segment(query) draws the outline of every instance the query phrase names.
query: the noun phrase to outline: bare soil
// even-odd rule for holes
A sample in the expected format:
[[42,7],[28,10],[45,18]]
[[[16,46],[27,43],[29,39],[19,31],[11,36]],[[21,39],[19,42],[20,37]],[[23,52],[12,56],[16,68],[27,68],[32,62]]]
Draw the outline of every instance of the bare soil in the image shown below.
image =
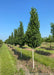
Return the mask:
[[52,54],[48,57],[50,57],[54,58],[54,54]]

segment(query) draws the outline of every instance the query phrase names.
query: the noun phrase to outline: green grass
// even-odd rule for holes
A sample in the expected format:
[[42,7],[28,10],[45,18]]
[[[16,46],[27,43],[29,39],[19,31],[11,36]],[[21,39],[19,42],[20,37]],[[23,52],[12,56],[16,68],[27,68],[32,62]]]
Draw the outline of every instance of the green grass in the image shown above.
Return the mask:
[[[50,43],[43,42],[39,48],[35,48],[35,50],[38,50],[51,53],[52,54],[54,54],[54,43],[52,41],[51,46],[51,51],[50,48]],[[41,48],[42,47],[44,48]],[[48,48],[48,49],[47,50],[47,48]]]
[[25,73],[23,69],[21,67],[18,73],[18,75],[25,75]]
[[[43,64],[48,67],[48,66],[52,69],[54,69],[54,58],[51,58],[47,56],[42,55],[35,53],[34,54],[35,60],[42,64]],[[22,53],[26,56],[22,58],[28,57],[27,56],[32,58],[32,52],[24,49],[22,49]],[[20,48],[17,48],[16,46],[12,46],[16,48],[15,49],[19,52],[21,52]]]
[[8,49],[8,48],[4,43],[3,45],[0,49],[0,75],[14,75],[15,74],[17,70],[14,58],[13,57]]
[[40,48],[38,48],[34,49],[39,51],[40,50],[41,51],[48,52],[52,54],[54,54],[54,50],[48,50]]
[[[35,50],[38,50],[39,51],[40,50],[40,51],[48,52],[54,54],[54,50],[49,50],[50,49],[50,43],[44,42],[41,44],[40,48],[35,48]],[[52,46],[51,48],[54,49],[54,43],[52,41],[51,46]],[[23,47],[32,48],[26,45]],[[41,47],[45,47],[45,48],[41,48]],[[48,51],[47,48],[49,48]],[[45,49],[46,48],[46,49]]]
[[0,58],[0,75],[1,75],[1,56]]

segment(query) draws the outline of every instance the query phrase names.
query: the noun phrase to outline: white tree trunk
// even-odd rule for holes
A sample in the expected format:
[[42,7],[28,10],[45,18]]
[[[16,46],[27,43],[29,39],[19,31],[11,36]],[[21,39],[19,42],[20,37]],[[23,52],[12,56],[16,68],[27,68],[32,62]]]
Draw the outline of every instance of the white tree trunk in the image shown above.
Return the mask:
[[33,65],[33,70],[34,68],[34,48],[32,51],[32,55]]

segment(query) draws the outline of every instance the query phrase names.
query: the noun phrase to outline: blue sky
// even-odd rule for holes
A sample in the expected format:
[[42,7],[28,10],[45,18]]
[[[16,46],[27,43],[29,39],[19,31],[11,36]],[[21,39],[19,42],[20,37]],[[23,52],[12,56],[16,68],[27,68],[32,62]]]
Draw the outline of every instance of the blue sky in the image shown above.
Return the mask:
[[23,22],[24,30],[25,32],[27,28],[29,22],[30,16],[29,12],[31,11],[31,7],[32,7],[36,8],[38,13],[40,24],[40,32],[42,37],[44,37],[49,36],[50,32],[50,23],[53,22],[54,22],[54,0],[0,0],[0,39],[4,40],[3,41],[7,39],[10,34],[11,36],[11,32],[13,32],[15,28],[18,28],[19,26],[19,21],[22,21]]

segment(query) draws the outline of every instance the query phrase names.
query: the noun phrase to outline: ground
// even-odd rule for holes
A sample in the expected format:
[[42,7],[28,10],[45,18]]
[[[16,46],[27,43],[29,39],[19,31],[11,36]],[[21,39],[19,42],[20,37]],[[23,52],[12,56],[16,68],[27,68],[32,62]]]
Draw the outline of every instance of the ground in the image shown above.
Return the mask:
[[[3,45],[0,49],[0,75],[4,75],[4,71],[5,73],[5,75],[23,75],[27,74],[28,75],[32,75],[34,73],[49,73],[47,74],[52,73],[54,72],[54,43],[52,43],[52,46],[50,50],[50,46],[49,48],[50,44],[51,43],[42,43],[41,46],[34,49],[34,55],[35,59],[34,57],[35,61],[35,67],[33,70],[32,66],[33,68],[32,64],[33,66],[32,59],[32,49],[26,45],[24,47],[20,48],[18,47],[20,46],[8,45],[3,44]],[[21,55],[21,50],[22,52],[22,58]],[[8,72],[7,70],[8,68]]]
[[[51,54],[49,55],[43,55],[39,53],[36,53],[36,50],[40,49],[40,48],[42,45],[44,48],[43,44],[44,46],[44,42],[40,47],[36,48],[34,49],[35,53],[35,70],[32,69],[32,49],[26,45],[22,48],[22,51],[23,55],[22,59],[20,58],[17,59],[21,61],[24,66],[25,63],[25,65],[29,70],[29,72],[39,72],[43,73],[44,72],[49,73],[54,72],[54,58],[50,56],[53,54],[54,56],[53,52],[48,50],[49,51],[45,50],[44,51],[45,52],[49,52]],[[13,49],[15,55],[18,55],[19,58],[21,56],[21,52],[20,48],[17,47],[19,46],[15,46],[16,47],[13,46],[11,47],[14,47],[14,51]],[[42,50],[43,52],[43,48]],[[48,46],[49,46],[49,45],[48,44]],[[41,51],[41,50],[40,50],[40,51]]]

